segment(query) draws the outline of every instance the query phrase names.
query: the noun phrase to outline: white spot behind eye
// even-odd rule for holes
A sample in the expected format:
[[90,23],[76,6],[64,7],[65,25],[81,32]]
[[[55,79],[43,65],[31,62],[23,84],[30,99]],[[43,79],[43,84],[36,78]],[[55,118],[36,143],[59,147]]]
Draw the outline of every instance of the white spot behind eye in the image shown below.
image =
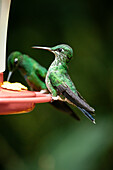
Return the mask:
[[18,62],[18,58],[15,58],[14,61],[15,64],[19,63]]
[[14,62],[17,62],[18,60],[18,58],[16,58],[15,57]]
[[64,49],[62,49],[62,52],[64,52]]

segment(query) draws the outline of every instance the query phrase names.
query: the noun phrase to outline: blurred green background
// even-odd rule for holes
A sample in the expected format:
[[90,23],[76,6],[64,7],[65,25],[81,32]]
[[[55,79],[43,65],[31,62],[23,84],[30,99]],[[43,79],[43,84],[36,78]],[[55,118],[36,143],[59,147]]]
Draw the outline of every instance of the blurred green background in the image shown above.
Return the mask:
[[[13,51],[17,50],[23,53],[28,54],[40,63],[47,68],[54,59],[54,55],[47,51],[33,49],[30,47],[34,45],[47,46],[54,46],[63,43],[69,44],[74,49],[74,56],[72,60],[69,64],[69,73],[77,88],[90,105],[92,105],[96,110],[96,125],[93,124],[74,107],[73,108],[81,118],[80,122],[75,121],[74,119],[63,113],[55,109],[47,103],[45,104],[37,104],[35,108],[32,112],[26,114],[16,115],[0,116],[0,170],[109,170],[113,169],[113,88],[113,5],[112,1],[106,1],[72,0],[69,1],[61,0],[54,1],[50,0],[46,1],[36,0],[29,1],[25,0],[14,0],[11,5],[9,21],[7,48],[7,56]],[[26,85],[26,83],[19,72],[15,72],[10,81],[13,82],[17,81]],[[8,70],[6,69],[4,76],[4,80],[6,80]]]

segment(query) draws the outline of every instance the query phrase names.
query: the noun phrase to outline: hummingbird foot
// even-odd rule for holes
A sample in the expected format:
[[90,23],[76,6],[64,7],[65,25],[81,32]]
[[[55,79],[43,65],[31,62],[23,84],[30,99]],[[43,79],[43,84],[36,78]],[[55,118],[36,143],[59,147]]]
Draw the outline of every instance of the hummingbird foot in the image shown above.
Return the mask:
[[59,100],[59,96],[53,97],[52,95],[52,100]]
[[63,99],[59,96],[54,97],[53,95],[52,97],[52,101],[57,100],[64,101],[64,99]]

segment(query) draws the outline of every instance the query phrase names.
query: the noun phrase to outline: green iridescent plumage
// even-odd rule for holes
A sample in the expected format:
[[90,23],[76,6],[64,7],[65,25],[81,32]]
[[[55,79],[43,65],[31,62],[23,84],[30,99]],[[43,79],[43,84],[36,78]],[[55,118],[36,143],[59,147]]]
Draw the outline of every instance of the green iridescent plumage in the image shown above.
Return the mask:
[[81,95],[80,95],[76,89],[76,88],[69,75],[68,74],[68,69],[67,65],[68,63],[71,59],[73,55],[73,51],[71,47],[65,44],[61,44],[51,48],[49,47],[36,47],[34,46],[33,48],[43,49],[48,50],[54,53],[55,55],[55,59],[50,66],[47,73],[46,78],[46,85],[48,89],[51,93],[53,97],[54,100],[60,100],[65,102],[66,101],[71,104],[76,105],[89,119],[95,123],[95,119],[93,117],[90,113],[94,114],[94,109],[88,105]]
[[[24,77],[31,89],[32,90],[38,91],[43,90],[49,93],[46,86],[45,82],[45,78],[47,73],[47,69],[42,66],[36,61],[27,55],[21,53],[17,51],[12,53],[11,53],[8,58],[8,68],[11,73],[17,69],[21,72],[22,76],[24,76]],[[61,101],[53,101],[51,104],[58,109],[65,112],[75,118],[75,119],[79,120],[78,116],[77,116],[71,108],[65,103]]]
[[16,51],[16,52],[11,53],[9,57],[8,58],[8,67],[9,71],[13,71],[17,69],[19,70],[24,77],[27,82],[30,86],[31,87],[35,90],[41,90],[46,89],[46,86],[44,82],[47,71],[44,67],[43,67],[37,62],[33,59],[29,57],[29,56]]

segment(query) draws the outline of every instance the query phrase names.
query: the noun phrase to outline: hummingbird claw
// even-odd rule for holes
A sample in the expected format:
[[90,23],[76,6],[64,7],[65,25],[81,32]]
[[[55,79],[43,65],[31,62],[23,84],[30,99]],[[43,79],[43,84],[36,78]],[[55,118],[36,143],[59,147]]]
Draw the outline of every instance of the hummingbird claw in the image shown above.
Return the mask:
[[52,96],[52,101],[50,102],[53,102],[54,100],[65,101],[59,96],[55,96],[57,97]]
[[53,97],[52,95],[52,100],[54,101],[55,100],[59,100],[59,96]]

